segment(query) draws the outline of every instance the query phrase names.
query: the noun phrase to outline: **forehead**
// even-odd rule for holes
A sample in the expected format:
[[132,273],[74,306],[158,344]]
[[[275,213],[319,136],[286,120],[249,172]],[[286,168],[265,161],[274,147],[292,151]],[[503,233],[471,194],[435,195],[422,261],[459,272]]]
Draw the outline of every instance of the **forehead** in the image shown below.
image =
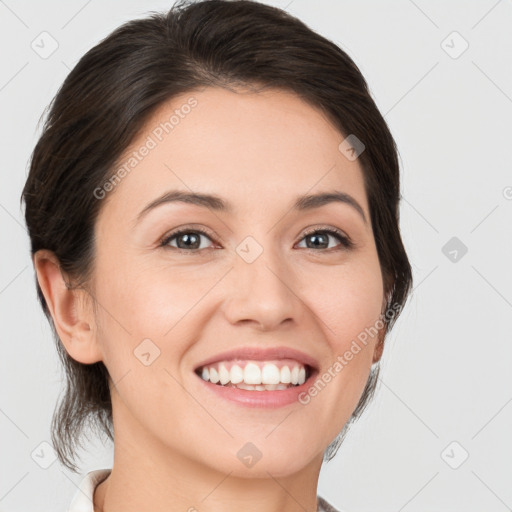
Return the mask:
[[255,93],[245,89],[236,92],[220,88],[207,88],[182,94],[161,105],[146,123],[118,163],[116,169],[124,168],[123,177],[116,182],[114,193],[108,198],[109,208],[113,208],[135,217],[147,203],[167,190],[209,193],[225,197],[237,212],[257,206],[279,204],[283,207],[303,194],[336,189],[354,196],[366,212],[367,207],[362,170],[358,161],[348,160],[338,148],[344,137],[321,112],[293,93],[275,89]]

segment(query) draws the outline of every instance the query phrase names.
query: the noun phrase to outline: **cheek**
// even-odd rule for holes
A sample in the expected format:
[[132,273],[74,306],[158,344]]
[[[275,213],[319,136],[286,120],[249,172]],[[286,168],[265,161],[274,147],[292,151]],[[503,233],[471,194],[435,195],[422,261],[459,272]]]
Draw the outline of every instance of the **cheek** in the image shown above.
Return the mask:
[[151,334],[157,338],[168,340],[180,333],[180,340],[186,330],[197,326],[196,317],[204,314],[209,302],[208,293],[223,276],[218,267],[205,271],[191,268],[173,268],[168,265],[153,264],[145,269],[139,268],[130,287],[131,293],[125,298],[126,313],[133,328],[134,332]]
[[374,334],[374,330],[369,329],[377,323],[381,312],[383,297],[383,287],[379,264],[371,258],[370,264],[367,260],[341,267],[318,273],[314,281],[304,292],[310,306],[320,320],[319,325],[324,332],[326,339],[330,341],[331,347],[337,354],[346,351],[354,339],[364,339],[366,331],[369,343],[375,338],[367,334],[369,330]]
[[171,268],[169,263],[152,260],[121,258],[113,265],[103,267],[97,294],[98,300],[104,307],[99,307],[100,321],[104,326],[102,339],[109,364],[117,366],[130,366],[138,363],[133,356],[140,352],[144,353],[146,349],[155,357],[154,368],[167,367],[176,367],[192,341],[200,338],[200,332],[211,312],[211,305],[207,297],[208,293],[222,277],[226,270],[222,268],[200,272],[196,269],[181,267]]
[[[105,362],[112,379],[116,383],[117,392],[133,414],[137,415],[143,424],[145,412],[158,411],[168,403],[168,409],[185,406],[180,388],[170,376],[178,377],[177,368],[190,340],[195,334],[191,332],[192,324],[186,320],[193,315],[193,307],[207,290],[206,284],[195,283],[190,279],[184,280],[183,274],[159,267],[153,263],[149,266],[140,261],[136,262],[120,258],[114,265],[103,267],[103,277],[98,284],[97,297],[102,307],[98,307],[101,341],[105,355]],[[195,287],[187,286],[185,281]]]
[[201,282],[193,282],[193,278],[187,276],[187,272],[180,269],[170,269],[168,265],[163,265],[148,258],[140,258],[124,256],[119,258],[114,262],[105,258],[97,272],[101,277],[98,283],[98,295],[111,313],[111,319],[119,320],[127,330],[137,335],[154,336],[159,337],[166,333],[191,306],[195,299],[196,303],[202,287]]
[[332,432],[333,436],[337,434],[336,426],[343,425],[352,413],[360,398],[366,384],[373,355],[373,349],[378,338],[378,330],[381,325],[380,318],[383,296],[382,281],[380,267],[376,258],[371,257],[335,270],[331,268],[328,274],[318,276],[315,286],[311,286],[306,295],[310,301],[308,304],[317,318],[317,323],[329,345],[329,358],[323,362],[322,372],[317,378],[317,383],[304,400],[310,400],[317,416],[322,417],[322,409],[332,412],[336,419]]

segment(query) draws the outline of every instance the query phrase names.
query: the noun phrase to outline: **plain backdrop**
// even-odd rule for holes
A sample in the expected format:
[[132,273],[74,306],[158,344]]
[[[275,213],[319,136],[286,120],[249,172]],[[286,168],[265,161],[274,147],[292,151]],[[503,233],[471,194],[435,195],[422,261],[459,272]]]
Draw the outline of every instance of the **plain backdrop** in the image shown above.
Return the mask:
[[[322,467],[318,493],[346,512],[419,512],[428,511],[501,512],[512,509],[512,335],[512,150],[512,3],[508,1],[379,1],[275,0],[268,3],[285,9],[343,48],[360,67],[399,147],[402,177],[401,229],[414,274],[414,291],[400,319],[388,337],[376,399],[349,434],[334,460]],[[65,511],[82,477],[64,470],[51,452],[49,424],[63,381],[49,327],[36,299],[35,278],[19,197],[26,178],[30,153],[39,135],[38,120],[70,70],[87,50],[125,21],[143,16],[150,10],[168,10],[173,1],[112,0],[28,1],[0,0],[0,154],[1,158],[0,217],[1,232],[0,307],[2,340],[0,402],[0,512]],[[112,445],[92,442],[82,454],[82,473],[112,465]],[[32,49],[44,36],[48,52],[58,45],[50,56]]]

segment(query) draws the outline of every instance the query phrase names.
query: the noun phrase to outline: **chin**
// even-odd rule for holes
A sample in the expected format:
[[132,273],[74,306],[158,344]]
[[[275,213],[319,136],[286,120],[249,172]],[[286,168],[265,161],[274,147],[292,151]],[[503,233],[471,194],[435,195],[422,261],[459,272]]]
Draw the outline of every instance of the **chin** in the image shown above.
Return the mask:
[[283,459],[277,454],[266,456],[266,460],[262,458],[251,467],[245,467],[242,463],[238,463],[233,464],[232,461],[227,461],[224,467],[218,469],[222,472],[229,473],[233,477],[249,479],[252,478],[263,478],[267,479],[270,477],[281,478],[290,476],[302,470],[309,462],[295,457],[295,461],[292,465],[283,462]]
[[284,443],[277,436],[274,443],[265,440],[252,442],[236,443],[236,448],[232,453],[232,457],[223,458],[221,471],[225,472],[240,478],[268,478],[270,474],[274,477],[284,477],[292,475],[300,471],[311,462],[316,455],[311,449],[311,443],[305,451],[303,443],[290,444],[290,442]]

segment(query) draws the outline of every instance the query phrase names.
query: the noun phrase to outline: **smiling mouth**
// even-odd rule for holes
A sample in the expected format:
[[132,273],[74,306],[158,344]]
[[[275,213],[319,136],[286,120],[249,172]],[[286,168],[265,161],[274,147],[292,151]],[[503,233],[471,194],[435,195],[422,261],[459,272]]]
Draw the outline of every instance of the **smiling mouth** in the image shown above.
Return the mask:
[[243,360],[232,360],[209,364],[200,367],[195,370],[196,374],[205,381],[220,386],[255,391],[272,391],[289,389],[303,385],[314,373],[314,369],[310,366],[291,359],[280,359],[269,361]]

